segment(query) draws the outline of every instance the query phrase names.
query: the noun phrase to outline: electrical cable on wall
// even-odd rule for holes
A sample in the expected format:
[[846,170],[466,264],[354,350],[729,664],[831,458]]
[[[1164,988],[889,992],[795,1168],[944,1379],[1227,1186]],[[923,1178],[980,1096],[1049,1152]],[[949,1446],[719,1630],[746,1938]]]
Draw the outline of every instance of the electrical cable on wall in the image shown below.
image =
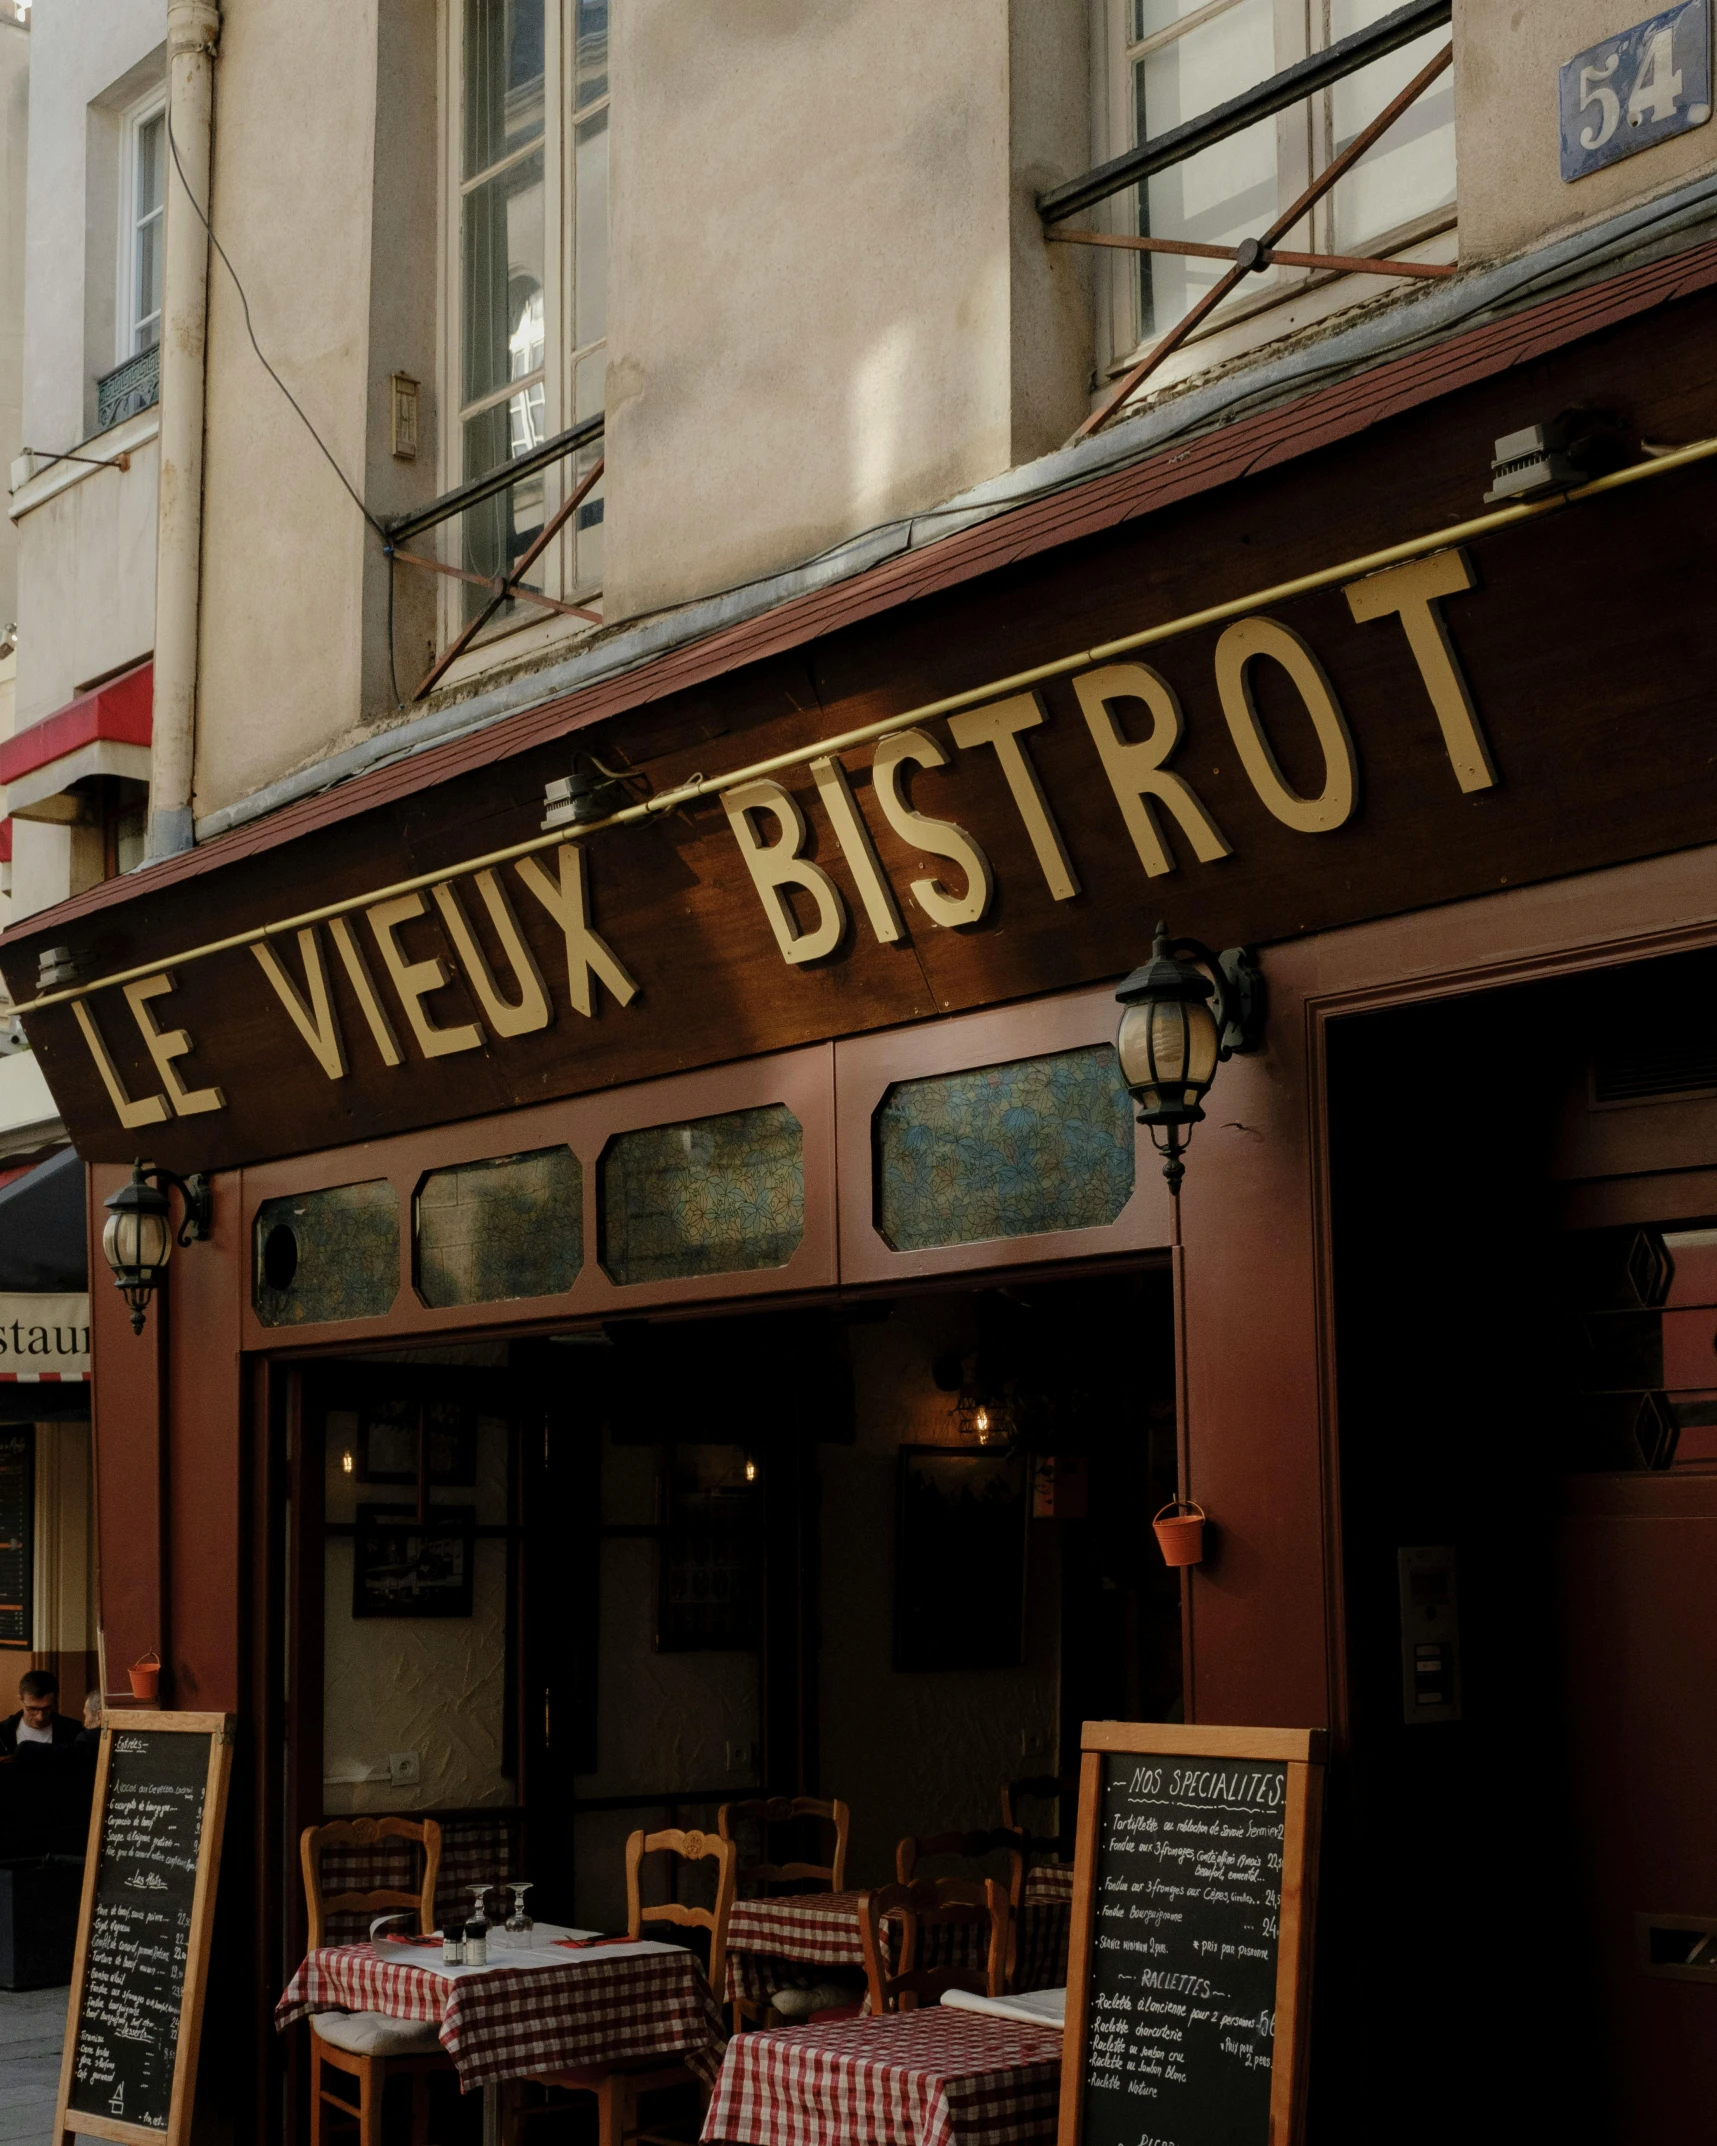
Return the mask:
[[209,216],[195,198],[184,172],[168,112],[166,116],[166,132],[172,158],[183,190],[231,280],[239,300],[247,336],[258,361],[294,411],[340,483],[380,541],[388,564],[388,643],[390,687],[396,708],[403,707],[398,690],[393,627],[395,561],[393,547],[383,523],[366,505],[300,403],[263,352],[254,329],[248,298],[234,265],[214,230]]

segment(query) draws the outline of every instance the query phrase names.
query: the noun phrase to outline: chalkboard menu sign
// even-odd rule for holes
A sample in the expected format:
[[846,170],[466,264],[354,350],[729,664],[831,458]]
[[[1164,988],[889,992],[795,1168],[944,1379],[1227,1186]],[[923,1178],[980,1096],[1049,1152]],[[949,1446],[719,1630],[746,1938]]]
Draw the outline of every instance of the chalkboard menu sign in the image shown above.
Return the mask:
[[29,1647],[32,1636],[33,1520],[34,1490],[33,1472],[34,1426],[22,1426],[0,1431],[0,1644]]
[[1087,1723],[1084,1735],[1059,2146],[1290,2146],[1298,2137],[1316,1837],[1322,1773],[1320,1732]]
[[79,2132],[178,2145],[188,2135],[232,1740],[231,1716],[134,1710],[110,1716],[103,1730],[55,2132],[56,2146]]

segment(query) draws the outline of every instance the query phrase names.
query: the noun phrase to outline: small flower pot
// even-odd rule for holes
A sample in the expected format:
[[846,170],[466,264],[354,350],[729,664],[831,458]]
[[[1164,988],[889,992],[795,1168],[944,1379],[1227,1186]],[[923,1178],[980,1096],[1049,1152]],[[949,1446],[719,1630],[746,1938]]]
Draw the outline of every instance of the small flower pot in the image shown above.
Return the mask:
[[1204,1551],[1203,1539],[1206,1515],[1201,1505],[1184,1501],[1172,1501],[1155,1516],[1152,1525],[1166,1565],[1172,1568],[1193,1566],[1202,1562]]
[[151,1650],[129,1668],[128,1672],[133,1696],[140,1700],[154,1700],[158,1698],[161,1666],[159,1655]]

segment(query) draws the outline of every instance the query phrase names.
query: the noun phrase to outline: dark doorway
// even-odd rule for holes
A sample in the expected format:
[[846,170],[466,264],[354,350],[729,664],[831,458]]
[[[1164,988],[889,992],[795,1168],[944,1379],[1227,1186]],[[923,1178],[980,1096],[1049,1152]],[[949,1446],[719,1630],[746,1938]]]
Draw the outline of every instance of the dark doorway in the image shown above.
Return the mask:
[[1697,2132],[1709,2101],[1709,2017],[1692,2014],[1687,1980],[1650,1981],[1638,1916],[1692,1907],[1711,1890],[1707,1723],[1717,1702],[1708,1595],[1690,1546],[1717,1535],[1717,1259],[1705,1209],[1717,1204],[1717,1063],[1710,955],[1697,955],[1338,1023],[1331,1032],[1329,1088],[1349,1744],[1332,1765],[1321,1907],[1311,2135],[1319,2141],[1539,2138],[1659,2146]]

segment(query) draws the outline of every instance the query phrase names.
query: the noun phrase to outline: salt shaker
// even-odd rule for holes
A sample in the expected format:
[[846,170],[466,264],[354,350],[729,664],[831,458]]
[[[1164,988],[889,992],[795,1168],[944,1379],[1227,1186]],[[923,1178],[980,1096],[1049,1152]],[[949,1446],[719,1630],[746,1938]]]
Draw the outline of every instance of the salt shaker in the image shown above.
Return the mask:
[[487,1924],[480,1920],[473,1920],[465,1925],[463,1953],[463,1964],[480,1966],[487,1964]]
[[445,1965],[460,1965],[466,1962],[466,1948],[458,1928],[454,1926],[449,1928],[443,1935],[443,1960]]

